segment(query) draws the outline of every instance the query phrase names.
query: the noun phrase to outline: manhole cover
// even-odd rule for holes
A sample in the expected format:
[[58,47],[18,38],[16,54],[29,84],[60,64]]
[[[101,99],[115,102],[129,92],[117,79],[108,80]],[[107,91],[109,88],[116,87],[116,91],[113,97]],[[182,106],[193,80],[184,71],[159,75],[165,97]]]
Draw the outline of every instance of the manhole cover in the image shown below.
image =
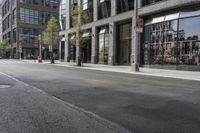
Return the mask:
[[9,85],[0,85],[0,89],[12,87]]

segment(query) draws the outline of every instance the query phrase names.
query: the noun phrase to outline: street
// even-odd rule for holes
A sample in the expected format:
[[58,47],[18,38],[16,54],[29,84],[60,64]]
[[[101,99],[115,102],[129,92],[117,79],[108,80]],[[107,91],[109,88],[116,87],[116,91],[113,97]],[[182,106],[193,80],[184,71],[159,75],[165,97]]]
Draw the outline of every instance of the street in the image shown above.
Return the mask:
[[111,72],[105,72],[93,70],[87,70],[76,67],[72,68],[50,65],[28,63],[15,61],[4,60],[0,60],[0,133],[123,133],[127,132],[138,133],[200,133],[200,82],[187,80],[138,75],[134,75]]

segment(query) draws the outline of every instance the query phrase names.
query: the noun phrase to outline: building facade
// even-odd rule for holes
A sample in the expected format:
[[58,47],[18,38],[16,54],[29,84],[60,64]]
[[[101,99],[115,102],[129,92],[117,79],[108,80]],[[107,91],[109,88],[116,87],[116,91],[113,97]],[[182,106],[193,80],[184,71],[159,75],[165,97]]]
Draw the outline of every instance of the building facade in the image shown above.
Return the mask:
[[[59,14],[59,0],[3,0],[1,5],[2,15],[2,32],[3,40],[7,41],[11,44],[12,48],[11,57],[14,58],[19,58],[19,54],[21,53],[21,57],[25,59],[32,59],[37,57],[39,52],[39,36],[46,27],[48,20],[53,16],[55,16],[58,20]],[[48,58],[48,48],[44,46],[43,45],[42,52],[44,58]],[[55,47],[55,51],[59,49]]]
[[[141,32],[138,40],[139,46],[138,50],[140,66],[143,67],[160,68],[184,70],[195,70],[200,71],[200,0],[138,0],[138,11],[139,17],[143,19],[145,24],[142,34]],[[74,37],[74,30],[72,24],[73,11],[75,6],[79,5],[88,16],[90,21],[82,26],[83,36],[86,36],[90,38],[89,40],[83,49],[84,62],[97,64],[120,65],[129,65],[133,62],[134,50],[134,22],[136,21],[134,15],[134,0],[67,0],[69,1],[62,0],[60,7],[60,11],[62,7],[62,11],[60,14],[60,23],[63,28],[59,35],[63,37],[60,43],[60,48],[63,53],[60,57],[66,61],[76,61],[77,57],[78,45],[72,44]]]

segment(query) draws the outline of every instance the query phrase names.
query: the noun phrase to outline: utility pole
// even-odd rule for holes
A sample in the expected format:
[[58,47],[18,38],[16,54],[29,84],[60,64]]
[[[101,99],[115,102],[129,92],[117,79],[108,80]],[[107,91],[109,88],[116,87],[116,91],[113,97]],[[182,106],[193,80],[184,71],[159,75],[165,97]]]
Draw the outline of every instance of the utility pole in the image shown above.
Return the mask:
[[142,31],[138,31],[138,27],[137,27],[138,25],[137,24],[139,19],[138,14],[138,0],[134,0],[134,8],[133,19],[132,24],[133,22],[133,31],[132,36],[133,34],[132,49],[132,56],[131,54],[132,59],[131,61],[132,71],[137,72],[139,72],[139,56],[138,58],[139,54],[139,43],[138,45],[139,33],[137,33]]
[[19,47],[19,60],[21,61],[22,48],[22,44],[20,40]]
[[42,57],[42,43],[41,45],[42,41],[42,36],[41,33],[38,37],[39,41],[39,57]]

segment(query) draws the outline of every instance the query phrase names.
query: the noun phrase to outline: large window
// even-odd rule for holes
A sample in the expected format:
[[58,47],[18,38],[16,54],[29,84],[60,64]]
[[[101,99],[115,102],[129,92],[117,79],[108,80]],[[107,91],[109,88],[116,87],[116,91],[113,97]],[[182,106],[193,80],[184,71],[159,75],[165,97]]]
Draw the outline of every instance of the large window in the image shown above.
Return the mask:
[[2,30],[4,31],[8,29],[9,27],[10,29],[11,21],[11,15],[9,15],[3,20],[2,25]]
[[128,65],[130,64],[131,50],[131,46],[132,38],[131,40],[132,32],[132,23],[127,23],[123,24],[120,24],[118,27],[118,33],[117,46],[118,58],[117,56],[118,64],[123,65]]
[[[144,63],[147,64],[153,65],[157,64],[164,65],[200,65],[200,26],[199,28],[200,22],[200,16],[191,16],[193,14],[188,12],[186,16],[185,14],[187,13],[182,12],[183,13],[178,13],[173,15],[169,15],[164,17],[157,18],[153,20],[152,24],[145,27],[145,39],[143,49],[144,47]],[[196,15],[198,12],[192,13]],[[190,18],[189,16],[188,18],[188,14],[190,14]]]
[[170,20],[172,21],[168,21],[154,24],[151,26],[151,35],[150,40],[151,38],[150,45],[150,52],[151,50],[150,57],[152,62],[150,63],[153,64],[175,64],[176,62],[176,49],[177,31],[177,27],[178,21],[176,20]]
[[20,0],[20,3],[28,4],[37,5],[39,4],[39,0]]
[[10,8],[10,4],[9,0],[6,0],[2,7],[2,16],[6,15]]
[[16,24],[16,9],[14,9],[12,13],[13,13],[12,20],[12,24]]
[[142,5],[144,6],[156,3],[156,2],[165,1],[167,0],[142,0]]
[[48,7],[54,8],[58,8],[59,4],[59,0],[42,0],[42,2],[43,6]]
[[179,22],[179,44],[178,48],[179,54],[179,64],[196,65],[198,65],[200,62],[200,25],[200,17],[191,17],[193,18],[188,18],[180,19]]
[[24,23],[34,24],[38,24],[39,22],[39,14],[37,10],[33,10],[24,8],[20,8],[20,21]]
[[101,64],[108,64],[108,58],[109,54],[108,56],[109,50],[109,37],[108,28],[106,27],[102,28],[101,28],[99,32],[99,41],[98,45],[99,43],[98,52],[98,63]]
[[111,14],[111,0],[98,0],[98,19],[106,18],[110,16]]
[[117,13],[120,13],[128,11],[134,9],[134,0],[117,0]]
[[27,45],[36,44],[38,43],[38,35],[39,33],[37,29],[28,29],[22,28],[24,29],[20,29],[20,41],[24,44],[29,44]]
[[70,20],[70,25],[72,28],[73,24],[73,16],[77,15],[75,13],[75,9],[76,9],[78,4],[77,0],[71,0],[71,1],[70,5],[71,3],[70,8],[70,16],[71,20],[70,18],[71,22]]
[[59,16],[61,30],[65,30],[66,28],[66,1],[64,0],[62,0],[60,4],[60,18]]
[[94,21],[93,20],[93,0],[82,0],[82,8],[88,17],[88,22]]
[[[42,19],[41,17],[42,25],[46,25],[45,26],[49,23],[47,22],[52,18],[50,17],[55,17],[58,21],[58,18],[57,14],[55,14],[47,12],[43,12],[41,13]],[[60,22],[58,22],[58,23],[59,23]]]

